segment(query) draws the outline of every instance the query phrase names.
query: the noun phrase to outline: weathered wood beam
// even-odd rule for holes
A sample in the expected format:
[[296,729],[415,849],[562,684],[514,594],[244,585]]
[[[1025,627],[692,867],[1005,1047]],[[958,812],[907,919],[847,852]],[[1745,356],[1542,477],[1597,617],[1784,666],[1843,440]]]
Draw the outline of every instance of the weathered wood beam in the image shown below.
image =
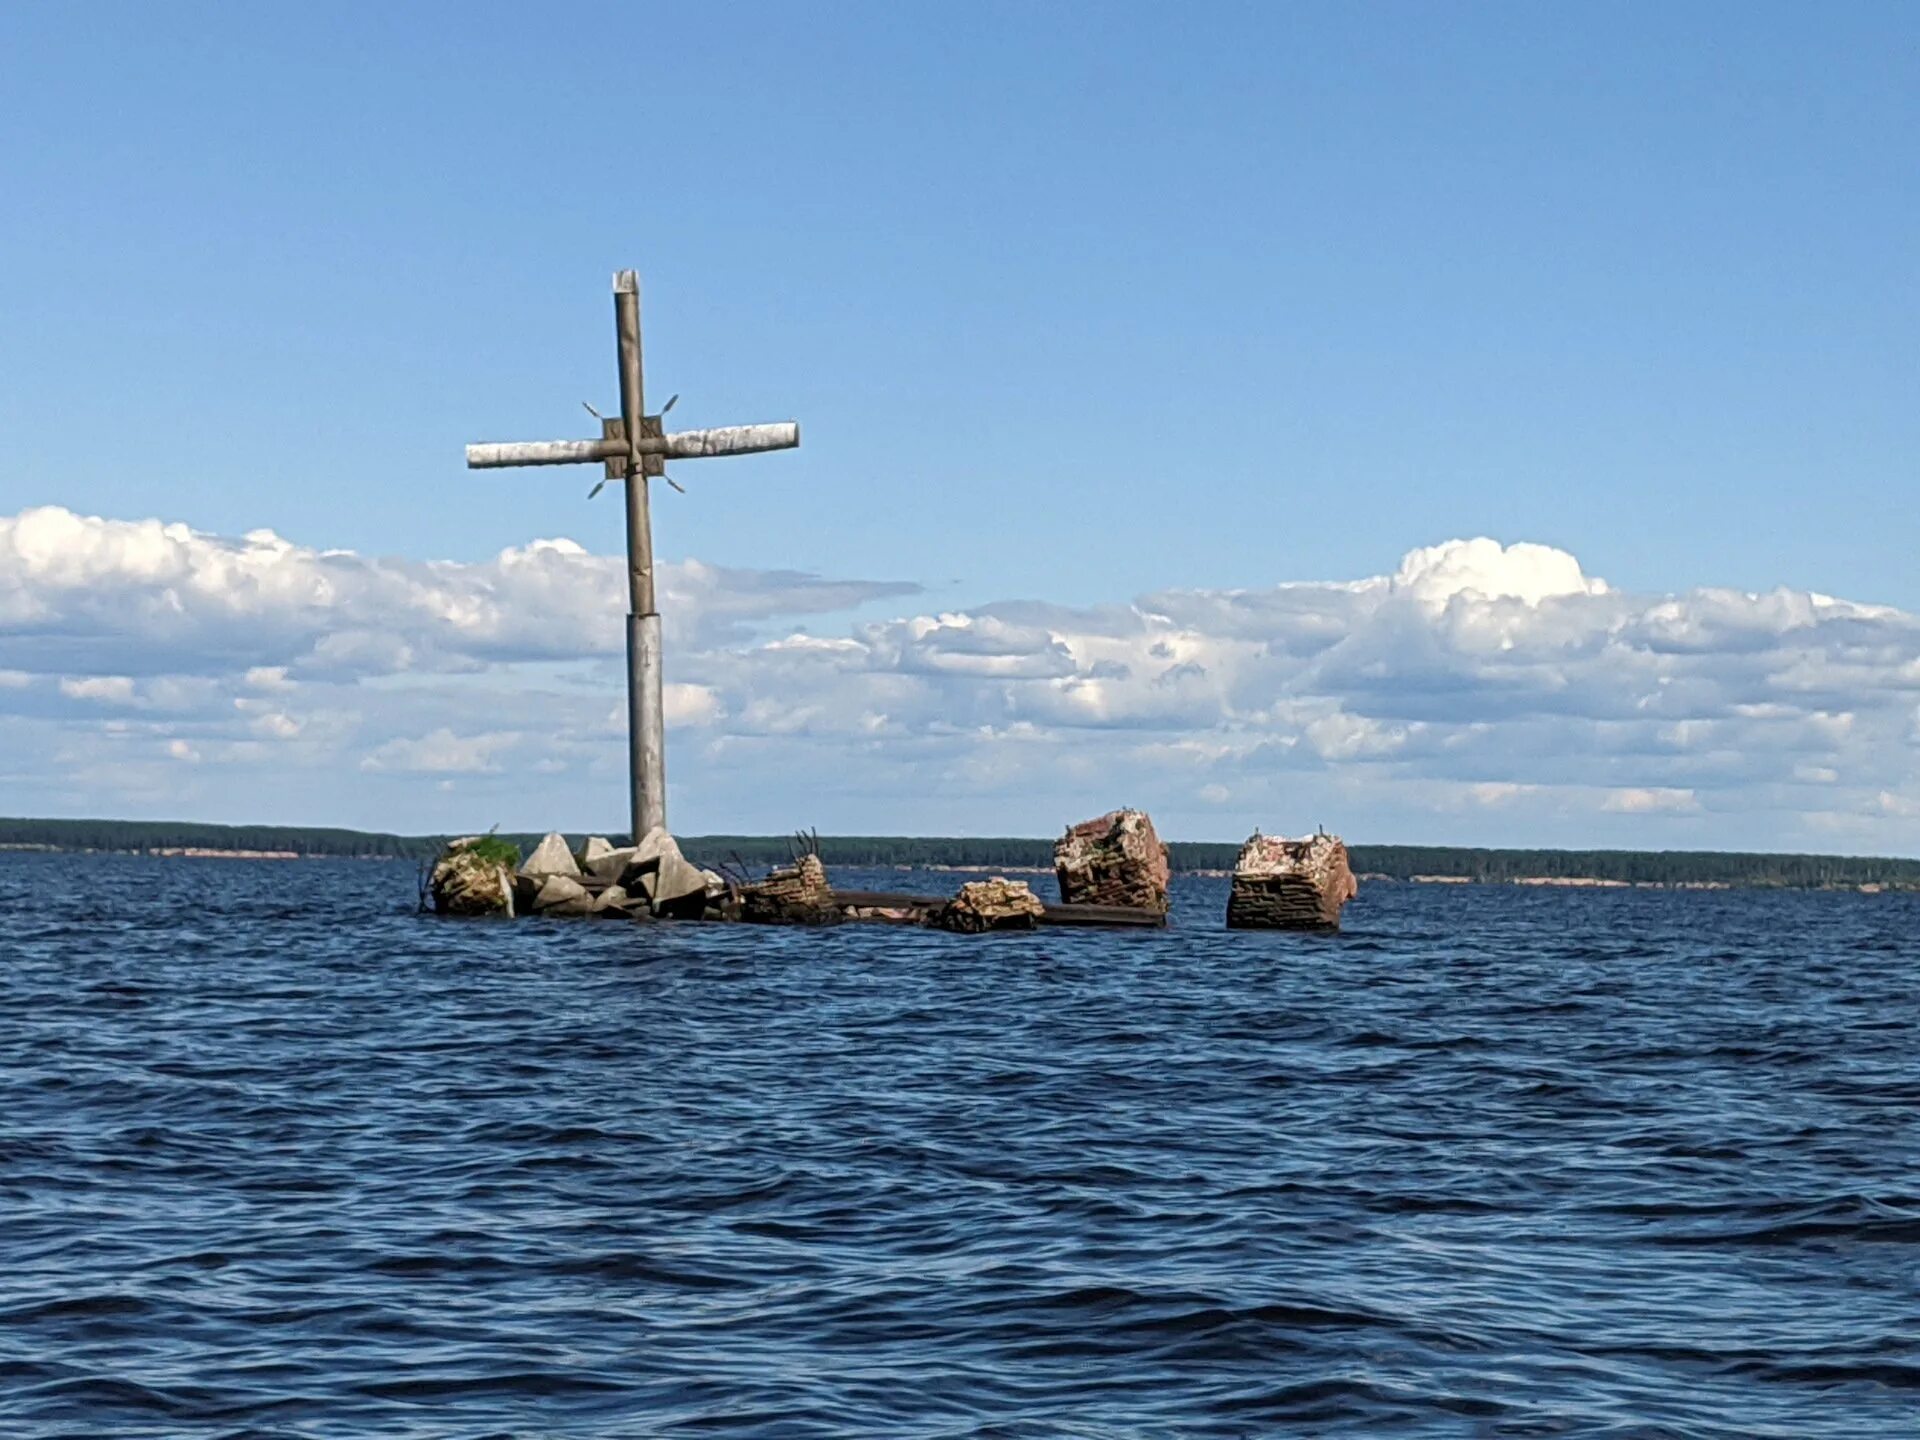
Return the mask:
[[1056,905],[1046,903],[1039,924],[1051,926],[1076,926],[1165,927],[1166,917],[1156,912],[1127,906],[1089,904]]
[[[659,437],[642,436],[635,447],[642,456],[659,455],[669,459],[685,459],[765,452],[799,445],[798,424],[792,421],[670,433]],[[602,439],[535,442],[490,442],[467,445],[466,456],[469,469],[597,463],[631,454],[625,439]]]
[[841,907],[875,908],[936,909],[946,905],[948,897],[927,895],[916,893],[834,889],[832,893],[834,905]]

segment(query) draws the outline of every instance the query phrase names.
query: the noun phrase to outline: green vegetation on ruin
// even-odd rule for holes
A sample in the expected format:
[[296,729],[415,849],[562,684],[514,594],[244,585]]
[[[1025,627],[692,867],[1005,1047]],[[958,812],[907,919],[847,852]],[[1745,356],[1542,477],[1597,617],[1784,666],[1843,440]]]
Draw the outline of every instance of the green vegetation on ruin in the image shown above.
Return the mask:
[[470,841],[463,849],[483,863],[503,865],[511,869],[517,869],[523,861],[523,847],[504,837],[494,834],[489,834]]
[[[1727,852],[1517,849],[1357,844],[1350,849],[1354,871],[1394,879],[1433,877],[1496,883],[1530,879],[1593,880],[1640,884],[1793,888],[1878,886],[1920,891],[1920,859]],[[0,819],[0,849],[151,853],[188,849],[277,852],[316,857],[431,859],[446,837],[400,835],[327,828],[110,820]],[[864,867],[924,866],[1050,868],[1052,838],[820,836],[820,854],[829,866]],[[684,852],[710,865],[736,861],[754,870],[790,859],[793,843],[788,836],[682,836]],[[1229,870],[1239,849],[1238,842],[1175,842],[1169,847],[1175,871]],[[538,834],[488,836],[503,863],[514,864],[539,841]],[[584,832],[568,836],[576,850],[584,843]]]

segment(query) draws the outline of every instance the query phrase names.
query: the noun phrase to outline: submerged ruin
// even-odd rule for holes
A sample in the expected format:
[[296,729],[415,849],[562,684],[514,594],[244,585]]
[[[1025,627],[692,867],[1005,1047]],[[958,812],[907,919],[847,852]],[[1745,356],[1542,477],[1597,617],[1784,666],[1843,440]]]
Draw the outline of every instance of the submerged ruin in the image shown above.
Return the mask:
[[1142,810],[1120,809],[1070,827],[1054,848],[1055,873],[1062,905],[1091,904],[1133,908],[1165,917],[1169,907],[1170,864],[1167,846],[1160,840],[1150,818]]
[[1244,845],[1235,865],[1226,916],[1227,928],[1338,931],[1343,906],[1357,894],[1357,883],[1349,867],[1346,847],[1340,838],[1322,832],[1300,840],[1266,836],[1257,831]]
[[[689,861],[672,835],[657,826],[634,845],[618,846],[595,835],[576,854],[560,833],[548,833],[523,860],[517,846],[490,834],[450,841],[422,881],[422,905],[448,916],[541,916],[637,921],[672,920],[820,926],[851,922],[917,925],[968,935],[1056,926],[1165,927],[1170,909],[1169,853],[1145,811],[1122,808],[1068,827],[1053,849],[1059,903],[1048,903],[1025,880],[996,876],[968,881],[952,896],[836,889],[819,854],[818,837],[804,832],[793,837],[790,861],[753,880],[737,862],[724,872]],[[1343,906],[1358,892],[1341,839],[1324,833],[1296,841],[1256,834],[1241,849],[1225,913],[1228,928],[1337,931]]]

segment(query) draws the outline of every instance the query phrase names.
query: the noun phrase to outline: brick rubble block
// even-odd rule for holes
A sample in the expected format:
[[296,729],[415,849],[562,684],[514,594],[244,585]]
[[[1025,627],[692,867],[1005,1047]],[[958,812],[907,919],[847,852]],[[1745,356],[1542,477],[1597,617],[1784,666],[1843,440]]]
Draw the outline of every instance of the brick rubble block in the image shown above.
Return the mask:
[[739,919],[753,923],[834,924],[843,917],[837,905],[823,864],[817,855],[809,853],[800,856],[792,866],[774,869],[766,880],[745,887],[741,890]]
[[939,928],[960,933],[979,933],[1004,930],[1033,930],[1045,912],[1045,907],[1025,882],[995,877],[963,884],[956,898],[930,916],[930,922]]
[[1139,810],[1121,809],[1068,828],[1053,852],[1062,905],[1093,904],[1129,907],[1165,915],[1168,909],[1169,863],[1167,846],[1159,839],[1150,818]]
[[1256,832],[1243,847],[1235,866],[1226,917],[1227,928],[1338,931],[1342,906],[1357,894],[1357,884],[1349,868],[1346,846],[1338,837],[1324,834],[1296,840],[1264,836]]

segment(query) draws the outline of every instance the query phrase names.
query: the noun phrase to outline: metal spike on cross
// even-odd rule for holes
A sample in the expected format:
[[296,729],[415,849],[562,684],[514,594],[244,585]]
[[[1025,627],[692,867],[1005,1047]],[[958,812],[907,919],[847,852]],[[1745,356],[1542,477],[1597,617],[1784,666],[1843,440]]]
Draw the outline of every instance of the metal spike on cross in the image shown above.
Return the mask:
[[629,593],[627,632],[629,751],[632,839],[635,844],[651,829],[666,827],[660,618],[656,610],[648,480],[657,475],[681,489],[665,472],[665,461],[751,453],[795,447],[799,442],[798,424],[787,422],[665,433],[661,421],[679,397],[676,393],[655,416],[644,413],[638,279],[634,271],[625,270],[613,276],[621,414],[618,419],[601,417],[590,404],[585,407],[602,424],[600,439],[472,444],[465,449],[469,469],[603,462],[605,472],[593,495],[610,479],[625,481]]

